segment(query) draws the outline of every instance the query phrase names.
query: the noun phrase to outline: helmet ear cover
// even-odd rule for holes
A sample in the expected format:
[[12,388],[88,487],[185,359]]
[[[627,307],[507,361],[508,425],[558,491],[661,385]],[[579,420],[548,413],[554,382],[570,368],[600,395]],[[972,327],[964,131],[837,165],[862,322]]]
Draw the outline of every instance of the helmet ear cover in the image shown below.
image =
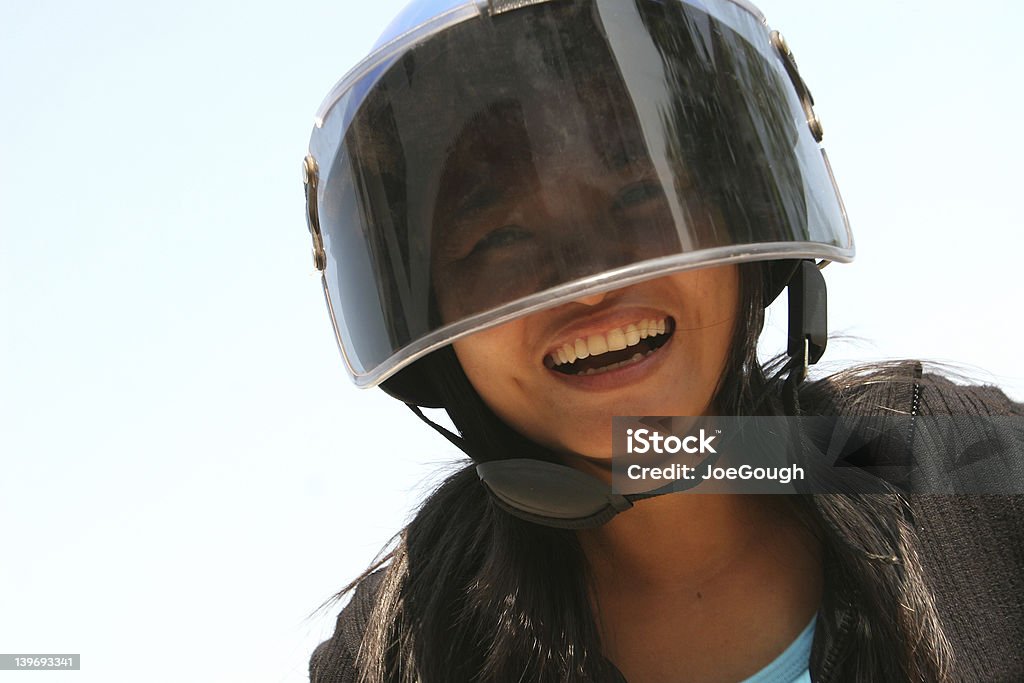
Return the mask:
[[439,349],[419,359],[396,373],[380,384],[381,389],[390,396],[411,406],[418,406],[424,408],[445,408],[443,399],[439,396],[435,384],[431,378],[435,377],[441,360],[441,353],[445,349]]

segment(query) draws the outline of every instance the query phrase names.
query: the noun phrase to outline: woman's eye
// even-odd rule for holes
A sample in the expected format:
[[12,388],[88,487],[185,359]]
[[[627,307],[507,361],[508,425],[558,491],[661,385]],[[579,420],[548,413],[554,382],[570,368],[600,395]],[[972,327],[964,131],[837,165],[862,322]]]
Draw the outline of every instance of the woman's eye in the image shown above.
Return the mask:
[[518,226],[504,226],[504,227],[491,231],[476,243],[470,253],[470,255],[479,254],[491,250],[501,249],[531,238],[531,233]]
[[619,192],[613,203],[613,209],[626,209],[646,202],[651,200],[663,198],[664,194],[660,183],[648,181],[631,184]]

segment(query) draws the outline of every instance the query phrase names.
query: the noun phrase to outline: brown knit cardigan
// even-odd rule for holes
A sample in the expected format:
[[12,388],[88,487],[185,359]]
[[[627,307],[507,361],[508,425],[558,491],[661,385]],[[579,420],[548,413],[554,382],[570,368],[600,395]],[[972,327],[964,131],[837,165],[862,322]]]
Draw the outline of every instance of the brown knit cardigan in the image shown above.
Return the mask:
[[[1024,495],[962,495],[912,494],[908,496],[917,533],[918,554],[943,627],[952,646],[955,659],[955,681],[998,683],[1024,683]],[[946,415],[1011,416],[1024,418],[1024,405],[1010,401],[1001,390],[990,386],[960,386],[944,378],[929,375],[916,381],[870,384],[844,394],[835,393],[832,401],[814,407],[817,414],[876,415],[893,411],[923,416]],[[312,683],[357,683],[355,658],[383,571],[378,571],[363,581],[337,619],[335,634],[316,649],[310,660],[309,672]],[[825,641],[818,623],[811,660],[811,680],[836,679],[821,670],[830,652],[842,644]],[[1018,447],[1003,455],[1018,464],[1024,461],[1024,450]],[[920,378],[920,365],[908,364],[903,368],[909,377]]]

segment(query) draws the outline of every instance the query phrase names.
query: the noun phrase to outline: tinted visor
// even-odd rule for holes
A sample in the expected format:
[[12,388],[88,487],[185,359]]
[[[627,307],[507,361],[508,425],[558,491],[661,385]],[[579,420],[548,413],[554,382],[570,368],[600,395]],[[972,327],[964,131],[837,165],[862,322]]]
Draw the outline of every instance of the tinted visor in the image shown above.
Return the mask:
[[320,168],[317,207],[326,255],[325,286],[345,360],[359,385],[375,384],[418,357],[462,335],[580,296],[682,269],[753,260],[813,258],[847,261],[853,256],[852,239],[826,162],[808,127],[803,107],[763,22],[732,2],[600,1],[548,2],[495,16],[476,16],[389,50],[349,84],[315,130],[310,149]]

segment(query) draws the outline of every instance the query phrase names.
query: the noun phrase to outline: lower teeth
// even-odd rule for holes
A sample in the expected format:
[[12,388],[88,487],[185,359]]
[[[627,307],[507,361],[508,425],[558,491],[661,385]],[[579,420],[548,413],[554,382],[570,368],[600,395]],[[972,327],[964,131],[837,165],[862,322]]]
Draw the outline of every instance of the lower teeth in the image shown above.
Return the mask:
[[607,366],[603,366],[599,368],[591,368],[587,370],[576,372],[577,376],[586,376],[600,374],[638,362],[647,356],[654,352],[655,348],[645,353],[636,353],[629,359],[613,364]]

